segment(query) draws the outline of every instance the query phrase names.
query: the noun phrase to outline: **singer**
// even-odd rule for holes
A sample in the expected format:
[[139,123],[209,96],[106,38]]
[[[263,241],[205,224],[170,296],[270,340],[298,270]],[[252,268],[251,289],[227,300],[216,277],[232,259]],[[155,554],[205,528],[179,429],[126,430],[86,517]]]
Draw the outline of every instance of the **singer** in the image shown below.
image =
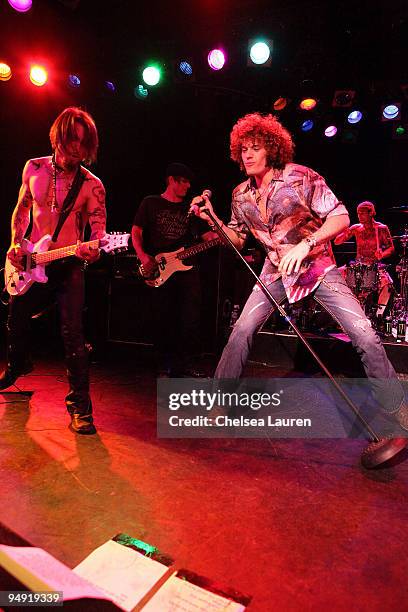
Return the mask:
[[[168,253],[202,240],[210,240],[218,235],[208,230],[208,225],[189,212],[189,203],[185,200],[193,179],[193,172],[183,163],[170,163],[166,171],[166,187],[162,195],[151,195],[144,198],[137,211],[133,222],[132,235],[133,246],[140,261],[144,279],[154,279],[161,272],[155,256],[160,253]],[[200,347],[200,328],[201,290],[200,275],[197,266],[193,265],[191,270],[176,272],[161,286],[150,290],[155,293],[154,308],[154,338],[158,361],[157,366],[158,376],[193,376],[197,373],[190,368]],[[187,264],[196,264],[189,259]]]
[[[379,339],[356,298],[337,269],[329,241],[348,228],[349,222],[348,212],[327,185],[322,177],[311,169],[292,162],[294,147],[291,135],[274,116],[254,113],[241,118],[233,127],[230,138],[231,156],[248,178],[233,191],[231,220],[223,229],[238,248],[242,248],[249,234],[253,235],[264,249],[266,256],[261,278],[278,302],[295,302],[310,294],[333,315],[348,335],[361,360],[379,406],[400,428],[400,438],[383,440],[371,443],[364,452],[362,460],[365,467],[372,467],[387,460],[408,445],[408,406],[405,402],[403,389]],[[271,314],[273,306],[256,284],[236,323],[216,369],[215,378],[239,378],[246,363],[255,333]],[[217,223],[221,223],[212,208],[211,203],[207,197],[206,207],[193,212],[211,224],[211,219],[205,211],[209,211]]]

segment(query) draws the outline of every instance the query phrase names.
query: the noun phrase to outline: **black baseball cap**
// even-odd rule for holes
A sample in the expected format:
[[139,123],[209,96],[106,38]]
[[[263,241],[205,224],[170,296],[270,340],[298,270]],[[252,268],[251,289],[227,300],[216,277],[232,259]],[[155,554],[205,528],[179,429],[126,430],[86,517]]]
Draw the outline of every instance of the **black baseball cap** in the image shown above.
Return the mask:
[[190,182],[194,179],[194,175],[191,169],[186,165],[182,163],[176,162],[172,162],[167,166],[166,173],[166,178],[170,176],[175,177],[181,177],[186,179],[190,181]]

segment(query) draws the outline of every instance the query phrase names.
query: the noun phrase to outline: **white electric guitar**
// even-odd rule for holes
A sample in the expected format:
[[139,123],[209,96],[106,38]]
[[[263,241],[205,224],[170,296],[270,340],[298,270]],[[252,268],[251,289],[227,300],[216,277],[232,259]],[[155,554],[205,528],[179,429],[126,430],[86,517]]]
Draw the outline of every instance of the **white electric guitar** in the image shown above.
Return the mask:
[[[7,292],[12,296],[25,294],[34,282],[46,283],[48,279],[45,272],[45,266],[52,262],[66,257],[75,255],[78,245],[75,244],[51,250],[47,250],[53,238],[49,235],[45,235],[35,244],[26,239],[23,240],[21,245],[24,256],[23,263],[24,269],[20,271],[16,269],[8,258],[6,258],[5,269],[5,284]],[[120,233],[105,234],[102,239],[97,239],[82,243],[84,245],[94,249],[98,248],[108,253],[117,250],[127,249],[130,234]]]
[[153,278],[146,276],[143,265],[139,264],[139,271],[145,283],[149,286],[154,287],[158,287],[165,283],[174,272],[190,270],[193,266],[184,264],[183,261],[184,260],[206,250],[215,246],[221,245],[225,244],[220,238],[216,238],[211,240],[205,241],[187,248],[181,248],[173,252],[159,253],[154,257],[158,265],[158,270]]

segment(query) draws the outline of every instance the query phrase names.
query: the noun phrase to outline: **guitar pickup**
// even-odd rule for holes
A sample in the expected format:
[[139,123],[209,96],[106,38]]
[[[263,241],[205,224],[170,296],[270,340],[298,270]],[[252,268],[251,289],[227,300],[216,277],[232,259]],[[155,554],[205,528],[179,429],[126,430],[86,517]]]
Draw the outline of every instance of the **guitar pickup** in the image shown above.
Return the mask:
[[163,256],[158,263],[159,266],[161,270],[164,270],[166,265],[166,260]]

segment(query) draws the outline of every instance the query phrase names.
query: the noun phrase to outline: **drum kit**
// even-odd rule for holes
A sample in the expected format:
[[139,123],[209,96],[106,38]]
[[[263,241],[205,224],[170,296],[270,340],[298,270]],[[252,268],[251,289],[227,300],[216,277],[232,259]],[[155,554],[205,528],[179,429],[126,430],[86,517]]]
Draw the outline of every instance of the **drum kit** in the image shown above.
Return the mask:
[[[370,263],[364,263],[360,261],[352,261],[345,268],[344,272],[347,283],[360,302],[373,327],[385,338],[394,338],[399,342],[408,341],[408,226],[405,226],[403,235],[393,236],[395,242],[400,245],[400,260],[395,268],[398,279],[394,284],[387,271],[391,266],[382,262]],[[312,300],[307,299],[293,305],[289,309],[290,313],[296,320],[300,328],[306,331],[322,333],[335,329],[336,325],[330,317]],[[382,316],[378,316],[378,298],[381,290],[380,281],[385,274],[388,276],[389,288],[389,298]]]
[[346,267],[346,281],[360,302],[367,315],[376,329],[386,336],[395,336],[399,342],[406,339],[406,335],[408,315],[408,255],[407,251],[408,239],[408,225],[402,235],[394,236],[393,239],[398,241],[401,247],[401,258],[395,269],[398,277],[398,287],[393,286],[382,318],[377,316],[378,302],[377,302],[380,289],[380,272],[389,269],[390,265],[379,263],[366,264],[358,261],[352,262]]
[[[408,341],[408,225],[405,225],[403,235],[393,236],[395,246],[400,245],[400,260],[395,268],[398,279],[395,284],[387,271],[391,266],[382,262],[366,263],[359,261],[352,261],[345,267],[344,272],[347,283],[360,302],[372,325],[381,336],[390,338],[394,337],[398,342]],[[302,330],[307,332],[322,333],[338,330],[338,326],[326,312],[313,300],[307,298],[299,302],[288,306],[288,312]],[[381,279],[388,275],[389,292],[388,301],[381,317],[377,313],[379,308],[378,299],[381,289]],[[279,330],[282,323],[277,315],[268,321],[268,325],[273,331]],[[390,212],[408,214],[408,206],[401,206],[388,209]]]

